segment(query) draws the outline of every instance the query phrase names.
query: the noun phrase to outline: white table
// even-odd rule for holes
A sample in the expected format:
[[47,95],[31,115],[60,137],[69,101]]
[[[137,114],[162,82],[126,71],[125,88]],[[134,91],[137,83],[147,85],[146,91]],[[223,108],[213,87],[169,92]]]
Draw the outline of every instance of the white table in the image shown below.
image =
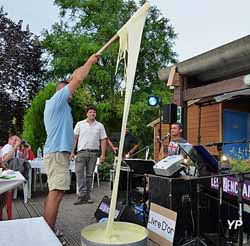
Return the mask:
[[[29,185],[28,191],[29,189],[28,193],[29,191],[28,197],[31,198],[31,190],[32,178],[33,178],[35,182],[36,180],[36,174],[34,171],[34,177],[32,177],[32,169],[39,169],[40,174],[41,173],[45,173],[44,162],[42,159],[37,159],[33,160],[29,161],[29,162],[31,166],[30,172],[29,175],[29,182],[28,187]],[[75,161],[71,161],[70,164],[69,169],[71,172],[75,172]],[[41,182],[41,178],[40,176],[40,180]]]
[[[32,169],[37,168],[37,169],[41,169],[43,172],[44,168],[44,161],[41,159],[37,159],[33,160],[30,160],[29,162],[31,166]],[[70,164],[69,169],[71,172],[75,172],[75,161],[71,161]]]
[[[34,159],[36,160],[29,161],[31,166],[30,172],[29,175],[29,182],[28,187],[29,185],[28,192],[28,197],[31,198],[31,193],[32,175],[32,169],[39,169],[40,173],[45,173],[44,166],[44,161],[41,159]],[[100,164],[99,159],[98,157],[95,169],[93,175],[92,185],[92,189],[93,189],[94,181],[94,176],[96,173],[97,177],[98,187],[100,186],[99,180],[99,177],[98,168]],[[70,160],[70,164],[69,169],[71,173],[75,173],[75,160],[71,161]],[[78,184],[76,181],[76,194],[78,194]],[[36,174],[34,171],[34,181],[36,181]],[[40,176],[40,181],[41,183],[41,178]],[[42,187],[42,185],[40,182],[41,187]]]
[[8,179],[4,179],[0,178],[0,194],[1,194],[10,190],[12,190],[19,186],[21,184],[25,182],[26,181],[22,174],[19,172],[17,171],[7,170],[3,172],[5,174],[6,172],[6,176],[15,176],[14,178]]
[[16,220],[2,221],[0,223],[0,245],[13,246],[21,245],[26,246],[57,246],[62,245],[58,239],[54,234],[50,228],[42,217],[36,218],[20,219]]

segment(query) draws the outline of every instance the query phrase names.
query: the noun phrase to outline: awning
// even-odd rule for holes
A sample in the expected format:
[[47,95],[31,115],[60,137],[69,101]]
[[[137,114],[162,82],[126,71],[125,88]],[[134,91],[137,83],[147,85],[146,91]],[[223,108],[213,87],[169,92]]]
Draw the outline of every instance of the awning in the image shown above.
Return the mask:
[[240,96],[250,96],[250,89],[246,89],[246,90],[237,91],[229,93],[226,93],[222,95],[214,97],[214,98],[216,102],[220,102],[232,99],[235,97]]

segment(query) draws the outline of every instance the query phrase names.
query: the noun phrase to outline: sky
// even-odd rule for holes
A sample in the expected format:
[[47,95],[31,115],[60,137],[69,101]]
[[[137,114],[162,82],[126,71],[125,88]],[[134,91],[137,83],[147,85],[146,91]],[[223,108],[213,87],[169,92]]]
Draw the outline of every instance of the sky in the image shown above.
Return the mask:
[[[175,42],[174,50],[178,53],[178,61],[182,61],[222,45],[247,35],[250,34],[250,22],[249,18],[250,0],[195,0],[149,0],[149,3],[158,7],[164,17],[168,18],[178,36]],[[8,17],[16,22],[22,19],[25,26],[29,23],[30,30],[35,34],[39,35],[43,29],[50,29],[51,25],[58,20],[58,8],[53,5],[53,0],[0,0],[0,6],[4,6],[4,11],[8,13]]]

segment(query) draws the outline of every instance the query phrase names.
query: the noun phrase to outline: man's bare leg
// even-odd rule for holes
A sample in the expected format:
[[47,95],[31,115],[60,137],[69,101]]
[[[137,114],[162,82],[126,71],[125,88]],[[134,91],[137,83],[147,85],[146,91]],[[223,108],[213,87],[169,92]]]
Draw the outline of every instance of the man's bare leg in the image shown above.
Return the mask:
[[53,191],[49,191],[49,193],[45,201],[44,208],[44,217],[48,225],[49,225],[52,230],[54,230],[59,206],[64,194],[64,191],[58,190],[51,190]]

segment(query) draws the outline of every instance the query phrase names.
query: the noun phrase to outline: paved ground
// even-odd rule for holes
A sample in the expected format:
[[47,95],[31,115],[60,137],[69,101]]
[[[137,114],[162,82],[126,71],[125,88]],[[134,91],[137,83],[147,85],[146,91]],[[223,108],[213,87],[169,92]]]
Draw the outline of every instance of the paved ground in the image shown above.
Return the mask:
[[[62,229],[64,232],[64,238],[67,244],[65,245],[76,246],[81,246],[80,233],[81,229],[85,227],[90,224],[95,222],[94,214],[98,206],[104,195],[111,196],[110,186],[110,182],[102,182],[100,188],[94,187],[92,195],[95,204],[73,205],[73,204],[77,197],[74,191],[68,192],[65,195],[60,207],[57,223],[58,228]],[[44,201],[46,197],[47,191],[38,191],[32,194],[32,199],[29,200],[27,204],[24,204],[23,201],[22,191],[19,192],[17,200],[14,200],[13,207],[13,219],[36,217],[43,216],[43,207]],[[8,218],[6,213],[4,210],[3,219]]]

